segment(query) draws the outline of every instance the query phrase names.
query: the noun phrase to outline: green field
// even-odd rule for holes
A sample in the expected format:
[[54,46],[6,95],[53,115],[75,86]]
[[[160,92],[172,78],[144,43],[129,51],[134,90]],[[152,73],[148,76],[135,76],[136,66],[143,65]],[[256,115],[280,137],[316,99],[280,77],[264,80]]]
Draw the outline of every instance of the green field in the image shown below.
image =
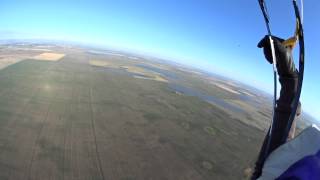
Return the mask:
[[[97,58],[107,61],[114,61],[110,56],[96,55],[83,52],[79,53],[72,52],[66,55],[62,60],[55,62],[38,61],[30,59],[18,62],[0,71],[0,179],[63,179],[67,180],[78,179],[108,179],[131,180],[152,179],[159,180],[170,179],[174,180],[221,179],[244,179],[244,169],[251,167],[256,157],[263,135],[262,131],[241,121],[223,110],[197,97],[178,94],[169,88],[167,83],[151,80],[135,78],[123,70],[92,66],[89,63],[90,59]],[[197,81],[195,77],[182,72],[177,72],[180,84],[190,84],[194,87],[199,86],[208,91],[203,81]],[[214,89],[209,92],[215,94],[219,97],[227,95],[220,90],[215,93]],[[122,63],[136,63],[122,58]]]

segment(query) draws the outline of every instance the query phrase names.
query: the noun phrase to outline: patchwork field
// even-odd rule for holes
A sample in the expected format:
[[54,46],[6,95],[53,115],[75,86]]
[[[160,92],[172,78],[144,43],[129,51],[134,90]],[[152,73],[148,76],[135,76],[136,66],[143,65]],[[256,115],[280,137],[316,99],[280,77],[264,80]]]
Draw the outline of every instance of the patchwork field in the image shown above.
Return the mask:
[[49,61],[58,61],[65,56],[65,54],[53,53],[42,53],[36,56],[32,57],[32,59],[36,60]]
[[[40,51],[25,59],[0,70],[0,179],[63,179],[67,180],[78,179],[111,179],[128,180],[155,179],[189,180],[212,179],[245,179],[255,159],[270,117],[270,109],[263,107],[268,102],[263,95],[255,92],[245,95],[250,91],[236,83],[232,85],[217,77],[166,64],[162,62],[149,60],[126,55],[113,55],[118,53],[100,53],[83,49],[54,47],[50,53]],[[40,61],[33,58],[46,60]]]

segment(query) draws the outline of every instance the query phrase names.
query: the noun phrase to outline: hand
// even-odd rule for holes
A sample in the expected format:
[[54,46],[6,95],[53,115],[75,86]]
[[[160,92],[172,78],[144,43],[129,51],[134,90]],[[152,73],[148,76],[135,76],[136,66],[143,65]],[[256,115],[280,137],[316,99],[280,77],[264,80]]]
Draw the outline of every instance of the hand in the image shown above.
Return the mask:
[[[274,36],[271,36],[272,39],[274,43],[274,46],[276,58],[276,64],[279,75],[280,76],[288,77],[292,77],[297,75],[297,71],[295,67],[295,65],[293,61],[291,49],[284,46],[282,43],[285,40]],[[272,64],[273,63],[270,43],[269,36],[265,36],[257,45],[259,48],[263,48],[265,57],[270,64]]]

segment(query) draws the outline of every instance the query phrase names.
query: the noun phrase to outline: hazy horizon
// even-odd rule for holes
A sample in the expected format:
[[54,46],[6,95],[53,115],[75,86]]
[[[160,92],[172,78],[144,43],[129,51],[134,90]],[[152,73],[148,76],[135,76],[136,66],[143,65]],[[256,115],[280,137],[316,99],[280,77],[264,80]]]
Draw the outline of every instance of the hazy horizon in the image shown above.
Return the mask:
[[[265,61],[261,50],[256,47],[257,43],[266,32],[262,16],[257,2],[238,1],[234,2],[221,2],[217,3],[204,0],[196,2],[190,1],[176,2],[166,1],[150,2],[142,0],[135,2],[123,0],[119,1],[80,1],[54,1],[48,2],[30,1],[26,2],[12,1],[3,1],[0,10],[0,40],[10,37],[14,39],[21,39],[25,38],[36,39],[60,40],[101,46],[117,48],[166,59],[227,77],[270,93],[272,93],[273,79],[271,66]],[[305,77],[301,99],[303,110],[317,119],[320,119],[317,99],[320,99],[320,85],[316,84],[319,75],[317,70],[320,64],[317,60],[320,56],[316,53],[319,46],[316,40],[319,36],[320,27],[316,22],[316,17],[320,17],[319,12],[313,9],[320,8],[320,2],[315,1],[305,3],[304,12],[304,23],[306,51],[306,62]],[[294,14],[291,2],[279,2],[267,1],[271,18],[271,26],[274,34],[284,37],[290,37],[294,30]]]

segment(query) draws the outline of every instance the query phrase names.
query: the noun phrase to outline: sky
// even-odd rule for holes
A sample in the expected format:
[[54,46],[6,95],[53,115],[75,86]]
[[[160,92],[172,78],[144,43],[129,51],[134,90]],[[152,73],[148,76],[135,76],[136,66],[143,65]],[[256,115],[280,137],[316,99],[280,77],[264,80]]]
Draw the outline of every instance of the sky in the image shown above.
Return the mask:
[[[256,47],[257,42],[266,34],[266,29],[257,0],[176,0],[106,0],[102,1],[92,0],[70,0],[66,1],[58,0],[42,0],[38,1],[32,0],[25,1],[21,0],[0,0],[0,39],[49,39],[80,42],[95,45],[124,49],[157,56],[232,78],[271,93],[273,88],[272,66],[265,61],[261,50]],[[320,64],[319,44],[320,40],[320,0],[307,0],[304,5],[304,24],[306,57],[304,82],[301,100],[304,111],[320,120],[320,85],[319,80],[320,74],[319,70]],[[295,17],[291,0],[266,0],[270,17],[272,34],[285,38],[292,36],[295,26]],[[298,48],[294,54],[298,55]]]

